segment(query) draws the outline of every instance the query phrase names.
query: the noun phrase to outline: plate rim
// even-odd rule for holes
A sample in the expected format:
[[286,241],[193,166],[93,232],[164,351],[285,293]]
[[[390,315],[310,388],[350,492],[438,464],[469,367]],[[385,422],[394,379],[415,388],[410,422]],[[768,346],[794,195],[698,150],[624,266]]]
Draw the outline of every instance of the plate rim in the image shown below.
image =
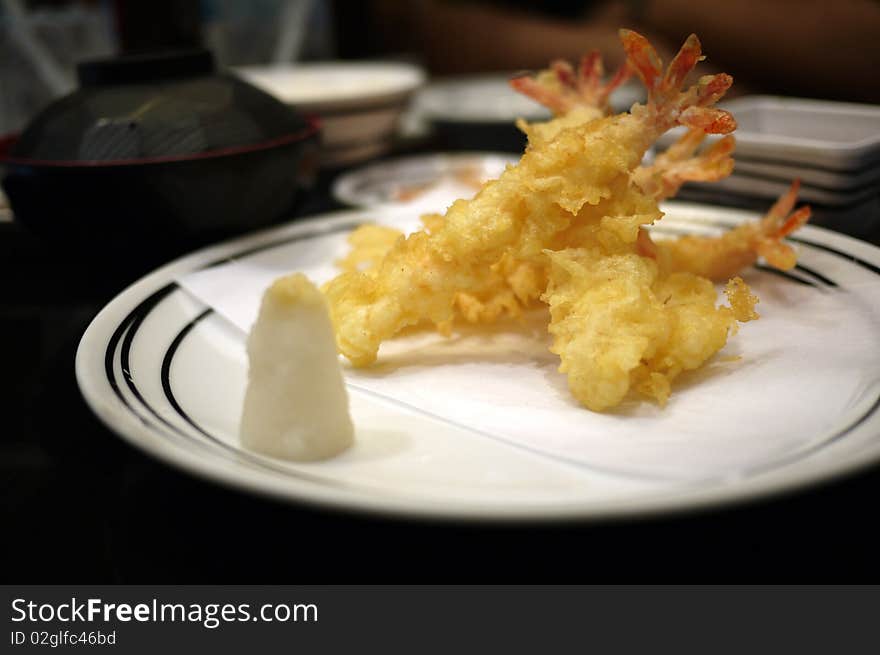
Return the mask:
[[[712,507],[736,505],[791,492],[861,471],[880,461],[880,442],[857,455],[825,462],[820,466],[812,460],[753,476],[744,484],[721,484],[695,491],[687,486],[658,493],[586,504],[582,502],[484,507],[474,503],[436,499],[405,500],[395,496],[330,490],[257,476],[247,470],[203,459],[156,436],[162,431],[148,425],[118,399],[105,397],[110,385],[102,377],[109,336],[135,306],[177,276],[207,262],[226,258],[245,247],[256,248],[284,234],[294,235],[318,226],[330,231],[333,225],[375,217],[375,209],[350,209],[311,216],[202,248],[155,269],[121,291],[96,314],[80,339],[75,360],[76,381],[87,405],[106,427],[142,452],[187,473],[244,491],[295,504],[395,518],[452,521],[533,522],[592,521],[640,517],[696,511]],[[865,255],[880,267],[880,248],[857,239],[815,226],[805,226],[798,236],[814,236],[824,243],[847,247],[852,254]],[[688,202],[675,201],[664,203],[663,208],[681,211],[703,211],[737,221],[758,217],[757,212]]]
[[437,152],[420,155],[403,155],[365,164],[338,176],[331,185],[331,194],[334,199],[352,208],[361,209],[380,209],[393,201],[382,203],[369,203],[359,198],[354,187],[361,178],[377,175],[377,172],[424,163],[433,165],[434,162],[455,166],[472,159],[483,163],[494,160],[510,160],[512,164],[522,156],[515,153],[502,151],[474,150]]

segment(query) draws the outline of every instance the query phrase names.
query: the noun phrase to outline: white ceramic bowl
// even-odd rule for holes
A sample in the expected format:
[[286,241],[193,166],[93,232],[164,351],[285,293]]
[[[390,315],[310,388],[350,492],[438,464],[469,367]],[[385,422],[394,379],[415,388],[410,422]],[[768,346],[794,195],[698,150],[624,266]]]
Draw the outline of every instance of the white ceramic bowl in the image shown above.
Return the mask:
[[235,69],[235,73],[304,113],[318,115],[322,124],[322,164],[328,166],[354,163],[379,155],[390,149],[397,124],[414,91],[424,83],[426,76],[420,67],[403,63],[372,62],[330,62],[269,67],[247,67]]

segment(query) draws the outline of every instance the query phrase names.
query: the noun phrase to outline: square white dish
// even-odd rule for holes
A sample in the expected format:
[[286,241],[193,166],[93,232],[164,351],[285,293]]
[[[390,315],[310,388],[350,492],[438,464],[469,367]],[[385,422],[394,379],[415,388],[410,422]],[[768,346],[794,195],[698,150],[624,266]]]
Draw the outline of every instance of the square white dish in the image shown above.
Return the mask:
[[[713,183],[701,184],[705,188],[718,190],[767,199],[771,201],[779,197],[788,190],[794,177],[784,181],[779,181],[761,175],[745,174],[738,174],[736,167],[734,173],[728,177]],[[862,188],[845,191],[824,189],[807,184],[802,184],[798,193],[799,201],[831,207],[839,207],[855,205],[869,200],[877,196],[880,191],[876,186],[867,186]]]
[[854,172],[837,171],[787,164],[748,159],[738,155],[735,159],[734,175],[755,176],[788,184],[792,179],[799,178],[804,185],[845,194],[857,194],[869,187],[877,188],[880,184],[880,164]]
[[[880,162],[880,106],[772,96],[747,96],[722,104],[737,119],[738,127],[734,134],[737,140],[736,156],[773,162],[839,171],[855,172],[871,164]],[[682,133],[680,129],[671,131],[661,140],[661,144],[669,144]]]

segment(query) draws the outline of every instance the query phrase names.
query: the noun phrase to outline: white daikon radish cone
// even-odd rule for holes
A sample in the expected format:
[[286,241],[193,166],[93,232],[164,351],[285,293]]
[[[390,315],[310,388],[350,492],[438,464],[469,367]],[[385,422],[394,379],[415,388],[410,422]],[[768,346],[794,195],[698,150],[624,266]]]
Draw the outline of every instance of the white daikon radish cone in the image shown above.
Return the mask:
[[249,372],[240,431],[242,446],[267,455],[292,460],[303,461],[329,458],[348,448],[353,443],[353,427],[349,413],[348,400],[335,345],[334,335],[325,299],[319,290],[302,274],[293,274],[276,280],[264,294],[259,315],[248,338]]

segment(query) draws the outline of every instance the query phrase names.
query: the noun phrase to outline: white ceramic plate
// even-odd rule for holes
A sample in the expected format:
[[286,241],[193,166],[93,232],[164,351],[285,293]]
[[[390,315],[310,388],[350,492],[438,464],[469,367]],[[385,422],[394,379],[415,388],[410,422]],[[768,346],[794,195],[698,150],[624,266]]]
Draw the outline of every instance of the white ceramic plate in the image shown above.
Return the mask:
[[[485,428],[510,411],[528,419],[532,406],[505,404],[507,389],[494,389],[482,378],[450,393],[439,380],[416,389],[425,403],[445,398],[433,411],[367,390],[360,382],[412,374],[430,377],[432,368],[486,365],[469,361],[431,361],[429,366],[405,366],[365,373],[349,390],[357,437],[356,447],[329,462],[302,464],[282,462],[243,451],[236,434],[247,371],[242,332],[181,289],[174,279],[228,260],[279,254],[291,270],[327,265],[343,246],[345,233],[358,223],[375,218],[370,211],[350,211],[303,221],[203,250],[165,266],[128,288],[99,313],[82,338],[76,361],[77,380],[88,404],[111,429],[152,455],[204,477],[296,502],[396,515],[486,520],[583,519],[685,509],[752,498],[812,483],[868,465],[880,457],[880,359],[876,339],[880,316],[880,249],[825,230],[807,227],[797,234],[801,266],[786,275],[756,267],[744,275],[761,297],[762,320],[746,325],[724,353],[743,356],[734,365],[721,358],[703,375],[679,385],[665,410],[643,402],[616,414],[598,415],[574,407],[551,359],[516,363],[504,380],[531,394],[535,415],[557,406],[581,426],[596,458],[587,464],[536,452]],[[666,233],[711,232],[753,216],[743,212],[675,203],[660,225]],[[705,476],[677,475],[683,469],[706,462]],[[493,342],[482,340],[473,352],[485,353]],[[541,435],[539,419],[533,435],[553,441],[554,434]],[[703,427],[680,431],[682,425]]]
[[[519,157],[504,153],[462,152],[458,153],[442,153],[398,158],[369,165],[342,175],[334,181],[332,192],[335,199],[345,204],[357,207],[374,207],[390,203],[417,202],[427,194],[439,192],[441,184],[449,187],[450,192],[460,192],[453,195],[452,199],[471,196],[479,189],[481,183],[499,177],[507,165],[517,162]],[[446,209],[447,203],[434,211]]]

